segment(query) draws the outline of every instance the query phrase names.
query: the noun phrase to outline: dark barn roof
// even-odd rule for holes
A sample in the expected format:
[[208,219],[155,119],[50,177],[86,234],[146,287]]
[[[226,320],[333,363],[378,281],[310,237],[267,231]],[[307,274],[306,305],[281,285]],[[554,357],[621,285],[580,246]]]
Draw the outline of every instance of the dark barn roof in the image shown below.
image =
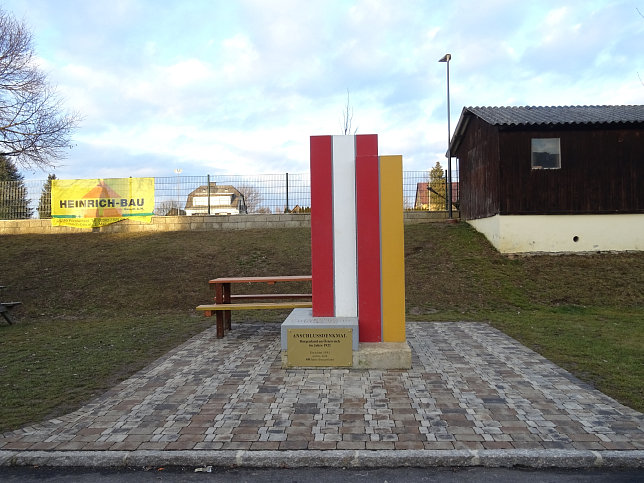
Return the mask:
[[452,153],[457,148],[466,129],[471,116],[477,116],[489,124],[503,127],[575,125],[610,124],[628,124],[644,122],[644,105],[618,105],[614,106],[527,106],[505,107],[464,107],[452,139]]
[[630,123],[644,122],[644,105],[627,105],[623,106],[571,106],[541,107],[536,106],[514,107],[470,107],[464,108],[492,125],[508,125],[581,124]]

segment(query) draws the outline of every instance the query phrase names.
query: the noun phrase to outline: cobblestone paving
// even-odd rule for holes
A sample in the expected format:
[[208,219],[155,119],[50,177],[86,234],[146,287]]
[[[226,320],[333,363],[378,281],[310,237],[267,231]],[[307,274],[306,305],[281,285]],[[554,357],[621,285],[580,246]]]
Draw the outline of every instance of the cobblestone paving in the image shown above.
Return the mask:
[[239,324],[223,339],[215,339],[215,328],[206,330],[83,408],[66,416],[0,436],[0,450],[231,450],[368,449],[381,450],[416,449],[448,450],[461,449],[525,449],[644,450],[644,416],[612,400],[489,325],[481,323],[407,323],[408,339],[413,351],[412,370],[280,369],[279,324]]

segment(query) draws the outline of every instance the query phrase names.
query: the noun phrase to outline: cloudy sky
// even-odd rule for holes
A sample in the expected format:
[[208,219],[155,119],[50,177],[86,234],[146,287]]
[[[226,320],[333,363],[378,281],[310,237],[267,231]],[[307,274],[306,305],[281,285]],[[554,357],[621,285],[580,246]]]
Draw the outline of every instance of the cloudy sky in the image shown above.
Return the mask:
[[[447,142],[446,64],[437,62],[446,53],[451,53],[450,74],[452,130],[464,106],[644,104],[644,27],[644,0],[321,0],[3,0],[2,8],[27,24],[33,34],[39,62],[69,108],[83,115],[67,159],[54,171],[59,178],[80,178],[146,176],[173,176],[178,167],[186,175],[226,174],[307,173],[310,135],[341,134],[348,90],[353,114],[352,129],[364,134],[378,133],[381,154],[403,154],[404,170],[424,170],[443,160]],[[44,179],[47,173],[26,171],[25,178]]]

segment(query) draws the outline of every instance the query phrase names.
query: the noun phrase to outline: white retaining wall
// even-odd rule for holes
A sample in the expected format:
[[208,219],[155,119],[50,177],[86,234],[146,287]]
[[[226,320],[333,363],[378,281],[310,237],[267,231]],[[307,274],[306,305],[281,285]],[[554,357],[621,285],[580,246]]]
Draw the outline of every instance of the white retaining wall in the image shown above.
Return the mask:
[[496,249],[502,253],[536,253],[541,252],[552,253],[615,251],[644,251],[644,214],[599,214],[597,215],[536,215],[496,216],[468,221],[476,230],[484,234]]

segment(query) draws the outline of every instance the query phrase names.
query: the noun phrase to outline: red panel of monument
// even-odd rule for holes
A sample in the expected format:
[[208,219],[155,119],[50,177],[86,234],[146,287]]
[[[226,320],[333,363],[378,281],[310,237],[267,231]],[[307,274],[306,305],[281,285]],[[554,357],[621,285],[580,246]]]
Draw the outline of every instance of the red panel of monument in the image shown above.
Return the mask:
[[360,342],[380,342],[382,338],[381,285],[380,240],[380,208],[379,167],[377,135],[357,135],[356,140],[356,196],[357,226],[358,304],[359,334]]
[[331,317],[335,316],[334,305],[333,207],[332,164],[332,136],[311,136],[310,141],[311,208],[312,282],[312,293],[313,317]]

